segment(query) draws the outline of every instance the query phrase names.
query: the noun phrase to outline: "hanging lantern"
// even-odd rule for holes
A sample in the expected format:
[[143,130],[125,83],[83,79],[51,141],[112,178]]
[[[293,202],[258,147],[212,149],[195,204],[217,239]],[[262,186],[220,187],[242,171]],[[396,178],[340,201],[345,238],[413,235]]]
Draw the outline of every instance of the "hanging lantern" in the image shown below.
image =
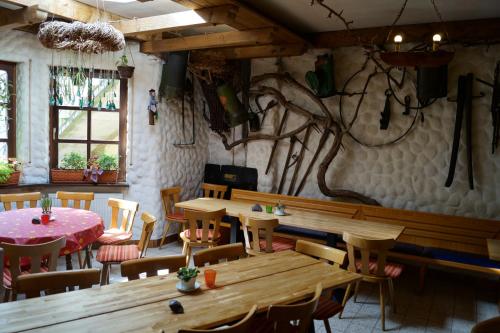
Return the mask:
[[239,125],[243,123],[248,120],[248,113],[245,111],[243,106],[237,97],[234,88],[230,84],[226,83],[217,88],[217,92],[220,101],[225,111],[225,119],[229,127],[234,127]]

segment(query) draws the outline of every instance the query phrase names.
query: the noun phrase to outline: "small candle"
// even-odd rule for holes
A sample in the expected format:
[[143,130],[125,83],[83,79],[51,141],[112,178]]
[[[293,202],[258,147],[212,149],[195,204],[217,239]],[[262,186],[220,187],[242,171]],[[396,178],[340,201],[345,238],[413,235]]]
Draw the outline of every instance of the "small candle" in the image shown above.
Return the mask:
[[395,47],[395,51],[398,52],[400,51],[400,46],[403,40],[403,39],[402,35],[398,34],[399,35],[395,35],[394,38]]
[[433,51],[436,51],[439,47],[439,43],[441,42],[442,38],[440,34],[434,34],[432,38],[433,40],[433,48],[432,46]]

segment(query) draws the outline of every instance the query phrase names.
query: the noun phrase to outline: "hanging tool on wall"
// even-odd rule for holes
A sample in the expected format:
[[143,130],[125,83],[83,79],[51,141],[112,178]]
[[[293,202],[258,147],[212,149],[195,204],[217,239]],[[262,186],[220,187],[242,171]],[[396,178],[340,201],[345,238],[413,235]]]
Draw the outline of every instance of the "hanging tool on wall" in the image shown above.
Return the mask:
[[335,83],[334,79],[333,56],[330,54],[326,54],[318,56],[315,64],[315,71],[308,71],[305,78],[308,85],[310,89],[314,92],[317,97],[323,98],[332,96],[336,94]]
[[[272,149],[269,158],[266,168],[265,173],[267,175],[270,169],[273,158],[279,142],[279,140],[274,140]],[[284,127],[288,114],[288,109],[285,109],[285,110],[278,128],[276,131],[275,135],[277,136],[281,135],[281,133]]]
[[292,195],[300,168],[304,157],[305,151],[307,148],[307,143],[308,143],[312,127],[313,126],[309,126],[306,130],[302,144],[302,145],[301,149],[297,158],[297,161],[295,165],[294,171],[291,182],[290,183],[287,195]]
[[[456,101],[457,107],[451,158],[449,171],[445,186],[450,187],[453,182],[458,154],[463,119],[465,114],[467,164],[469,189],[474,190],[473,173],[472,148],[472,112],[473,86],[474,75],[470,72],[467,76],[461,75],[458,80],[457,97]],[[483,94],[477,97],[485,96]]]
[[[296,141],[297,141],[297,137],[293,135],[290,139],[290,144],[283,171],[281,177],[278,189],[277,194],[281,194],[286,180],[286,176],[289,168],[295,164],[295,160],[293,153],[294,146]],[[294,161],[290,162],[291,160],[292,158]]]
[[[186,80],[186,87],[183,92],[182,101],[182,132],[183,140],[180,142],[174,143],[174,147],[183,148],[195,145],[196,140],[195,139],[195,114],[194,91],[194,85],[193,83],[194,77],[192,76],[191,80]],[[192,130],[192,137],[191,141],[187,141],[186,138],[185,117],[184,113],[185,107],[185,101],[186,97],[189,99],[191,112]],[[186,92],[188,92],[187,97]]]
[[405,109],[402,114],[408,116],[406,115],[410,115],[411,109],[411,97],[410,95],[406,95],[404,98],[404,105]]
[[386,99],[385,100],[384,109],[382,113],[381,111],[380,128],[382,130],[387,130],[387,129],[389,125],[391,113],[390,106],[390,98],[392,95],[392,91],[388,88],[385,92]]
[[[210,122],[210,129],[217,132],[225,132],[229,131],[229,127],[224,120],[224,109],[221,103],[217,94],[217,87],[216,83],[212,82],[208,82],[204,80],[199,80],[205,100],[206,100],[206,105],[204,103],[204,110],[203,114],[205,119]],[[208,115],[206,114],[205,106],[209,106],[208,107]]]
[[498,147],[500,133],[500,61],[498,61],[496,65],[494,75],[494,79],[493,83],[487,82],[478,78],[476,80],[492,88],[493,89],[490,109],[491,113],[492,121],[493,132],[492,137],[492,146],[491,144],[492,153],[493,155]]

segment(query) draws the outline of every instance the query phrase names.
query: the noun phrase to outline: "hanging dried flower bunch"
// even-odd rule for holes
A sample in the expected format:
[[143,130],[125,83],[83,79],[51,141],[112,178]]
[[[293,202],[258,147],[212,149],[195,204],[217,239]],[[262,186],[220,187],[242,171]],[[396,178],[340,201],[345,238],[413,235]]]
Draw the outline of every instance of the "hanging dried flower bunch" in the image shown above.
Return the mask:
[[125,39],[123,34],[108,23],[104,22],[84,23],[76,21],[72,23],[68,23],[59,21],[49,21],[41,24],[38,33],[38,38],[45,47],[53,49],[79,51],[77,52],[100,54],[106,52],[112,52],[124,49],[125,45]]

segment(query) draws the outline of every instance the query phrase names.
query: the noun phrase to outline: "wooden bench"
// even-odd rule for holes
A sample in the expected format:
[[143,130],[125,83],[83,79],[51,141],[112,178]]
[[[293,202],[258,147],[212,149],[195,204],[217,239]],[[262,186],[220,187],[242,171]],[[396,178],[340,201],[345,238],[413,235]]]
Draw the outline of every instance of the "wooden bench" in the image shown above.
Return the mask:
[[[374,206],[304,198],[258,192],[239,190],[233,190],[231,200],[237,200],[263,204],[275,204],[280,202],[286,206],[300,209],[325,211],[335,215],[404,226],[405,230],[398,239],[398,243],[394,250],[390,252],[390,257],[403,259],[420,265],[420,287],[423,289],[425,274],[429,265],[442,266],[500,276],[500,263],[488,259],[487,239],[500,239],[500,221],[447,215]],[[292,235],[293,239],[301,236]],[[280,232],[281,237],[287,235]]]

